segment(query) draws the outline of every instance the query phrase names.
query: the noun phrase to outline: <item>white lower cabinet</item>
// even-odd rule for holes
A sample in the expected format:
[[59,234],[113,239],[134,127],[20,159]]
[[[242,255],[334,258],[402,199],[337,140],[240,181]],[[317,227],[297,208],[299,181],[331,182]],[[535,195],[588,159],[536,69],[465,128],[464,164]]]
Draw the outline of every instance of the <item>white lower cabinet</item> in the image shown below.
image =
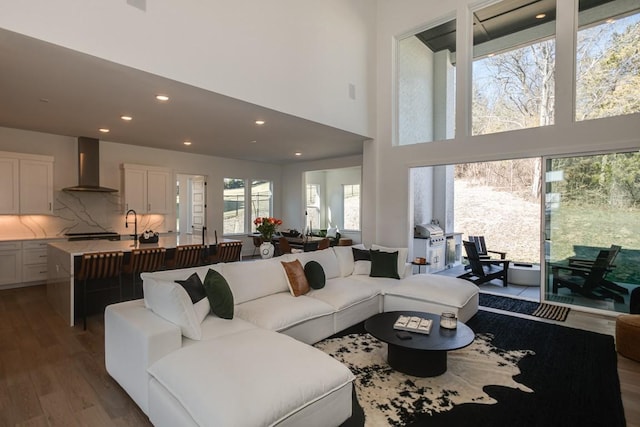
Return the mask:
[[47,279],[47,244],[55,240],[49,239],[32,240],[0,242],[0,288],[8,288],[45,283]]
[[23,263],[22,270],[22,282],[28,283],[46,281],[47,277],[47,247],[48,241],[44,240],[36,240],[32,241],[23,241],[23,255],[22,259]]
[[4,242],[0,243],[0,287],[7,285],[12,285],[22,282],[22,243],[18,241],[13,241],[11,242]]

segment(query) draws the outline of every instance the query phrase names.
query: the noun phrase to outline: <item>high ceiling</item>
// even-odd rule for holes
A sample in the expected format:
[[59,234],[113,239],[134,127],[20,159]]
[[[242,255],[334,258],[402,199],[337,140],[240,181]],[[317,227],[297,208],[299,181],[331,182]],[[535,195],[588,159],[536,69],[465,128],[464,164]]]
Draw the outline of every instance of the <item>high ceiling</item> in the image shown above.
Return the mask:
[[[497,39],[541,24],[541,23],[554,21],[556,12],[556,0],[504,0],[478,10],[473,13],[474,37],[474,45]],[[455,19],[415,35],[434,52],[446,49],[452,52],[456,52],[456,35]],[[579,10],[583,11],[615,0],[580,0]],[[544,18],[536,19],[538,14],[545,14]]]
[[[304,160],[313,160],[362,154],[365,137],[201,89],[107,61],[12,32],[0,29],[0,126],[76,137],[85,136],[114,142],[230,158],[283,164]],[[163,103],[155,99],[156,94],[167,94],[171,100]],[[132,116],[133,120],[127,123],[120,119],[123,114]],[[103,127],[110,128],[110,133],[103,134],[98,130]],[[255,120],[264,120],[262,127],[255,124]],[[193,144],[185,147],[185,139]]]

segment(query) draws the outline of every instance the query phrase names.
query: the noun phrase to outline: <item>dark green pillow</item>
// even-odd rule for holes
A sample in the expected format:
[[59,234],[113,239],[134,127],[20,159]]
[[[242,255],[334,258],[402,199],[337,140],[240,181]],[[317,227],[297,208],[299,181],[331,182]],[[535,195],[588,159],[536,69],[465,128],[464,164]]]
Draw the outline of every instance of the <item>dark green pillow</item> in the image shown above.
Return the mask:
[[324,287],[326,282],[326,277],[323,268],[319,262],[315,261],[310,261],[305,264],[304,269],[305,275],[310,287],[314,289],[320,289]]
[[197,273],[194,273],[185,280],[176,280],[175,282],[181,285],[187,292],[193,304],[194,304],[206,297],[206,293],[204,288],[202,282]]
[[370,277],[382,277],[400,279],[398,272],[398,267],[397,263],[398,259],[398,251],[394,252],[386,252],[370,249],[371,263],[371,268]]
[[220,318],[228,319],[232,319],[234,314],[234,301],[232,292],[225,278],[217,271],[209,269],[203,284],[209,301],[212,312]]

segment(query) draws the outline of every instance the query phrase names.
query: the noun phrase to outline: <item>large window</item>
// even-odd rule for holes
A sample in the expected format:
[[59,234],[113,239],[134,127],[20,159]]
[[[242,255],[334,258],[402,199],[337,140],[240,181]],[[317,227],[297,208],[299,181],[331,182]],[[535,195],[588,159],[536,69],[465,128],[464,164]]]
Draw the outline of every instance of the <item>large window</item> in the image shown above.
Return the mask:
[[397,145],[404,145],[428,142],[453,138],[455,131],[455,62],[456,40],[456,20],[451,20],[399,40],[397,46],[397,65],[398,69],[397,88]]
[[343,187],[343,212],[344,230],[360,230],[360,184],[345,184]]
[[472,112],[472,135],[478,135],[550,125],[554,123],[555,96],[555,2],[535,2],[522,1],[518,2],[501,2],[474,12],[474,46]]
[[[235,178],[224,178],[224,235],[248,233],[248,230],[255,231],[255,226],[252,221],[257,217],[268,217],[272,216],[272,182],[264,180],[251,180]],[[247,206],[246,200],[250,200],[250,206]],[[248,207],[251,212],[246,212]]]
[[[638,2],[634,5],[627,1],[614,1],[580,13],[580,26],[577,37],[576,80],[576,120],[578,121],[640,112],[640,15]],[[581,7],[590,1],[580,0]],[[636,10],[629,10],[632,6]]]
[[306,189],[306,222],[305,227],[308,227],[308,231],[318,230],[320,228],[321,220],[321,210],[320,184],[307,184]]

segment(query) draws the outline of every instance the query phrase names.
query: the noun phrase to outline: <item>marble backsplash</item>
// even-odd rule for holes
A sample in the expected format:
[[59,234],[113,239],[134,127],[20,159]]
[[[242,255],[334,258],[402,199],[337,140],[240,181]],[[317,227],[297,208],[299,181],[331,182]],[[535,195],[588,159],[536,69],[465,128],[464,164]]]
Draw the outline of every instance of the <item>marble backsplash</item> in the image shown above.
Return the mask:
[[[55,198],[53,215],[0,215],[0,240],[14,240],[40,238],[51,238],[64,237],[65,233],[102,232],[115,232],[121,234],[133,234],[133,216],[128,217],[131,224],[125,229],[125,215],[120,202],[121,198],[119,193],[70,192],[55,191]],[[137,214],[138,234],[148,229],[163,233],[175,229],[175,220],[173,225],[165,222],[174,215],[145,215]]]

